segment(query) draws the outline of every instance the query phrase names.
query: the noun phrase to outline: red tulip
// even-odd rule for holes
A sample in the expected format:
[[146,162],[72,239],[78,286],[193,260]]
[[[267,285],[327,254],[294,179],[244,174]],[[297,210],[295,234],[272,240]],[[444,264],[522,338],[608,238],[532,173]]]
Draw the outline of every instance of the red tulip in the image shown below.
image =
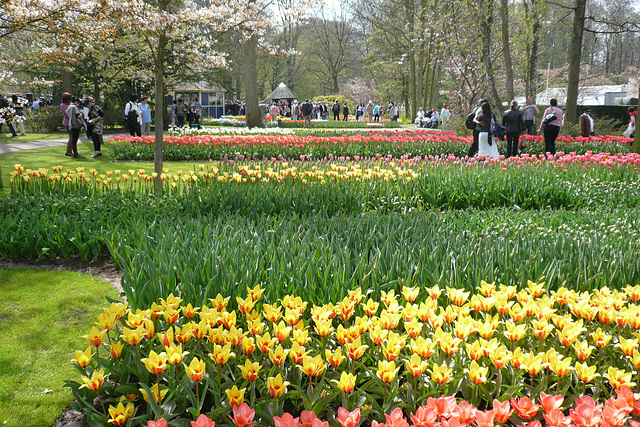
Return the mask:
[[234,417],[229,416],[229,417],[237,427],[249,427],[253,426],[253,419],[255,415],[255,410],[251,409],[245,402],[240,407],[234,406],[233,411]]
[[535,404],[530,398],[526,397],[523,397],[519,399],[510,398],[512,406],[521,418],[525,419],[529,419],[536,415],[541,405]]
[[339,407],[337,420],[338,420],[342,427],[357,427],[359,423],[360,419],[360,407],[351,412],[347,411],[344,407]]

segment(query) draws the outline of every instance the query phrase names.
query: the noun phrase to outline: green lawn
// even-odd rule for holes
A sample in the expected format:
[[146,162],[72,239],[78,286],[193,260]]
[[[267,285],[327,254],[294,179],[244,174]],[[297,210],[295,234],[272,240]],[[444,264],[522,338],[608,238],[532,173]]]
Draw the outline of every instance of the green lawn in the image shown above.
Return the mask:
[[79,375],[70,362],[78,348],[84,350],[89,345],[81,336],[86,334],[104,307],[109,306],[104,297],[118,298],[117,293],[110,284],[91,276],[68,272],[27,269],[0,269],[0,290],[2,297],[0,308],[0,384],[0,425],[6,426],[37,427],[52,425],[62,412],[73,400],[71,392],[63,387],[63,381],[74,378],[79,379]]

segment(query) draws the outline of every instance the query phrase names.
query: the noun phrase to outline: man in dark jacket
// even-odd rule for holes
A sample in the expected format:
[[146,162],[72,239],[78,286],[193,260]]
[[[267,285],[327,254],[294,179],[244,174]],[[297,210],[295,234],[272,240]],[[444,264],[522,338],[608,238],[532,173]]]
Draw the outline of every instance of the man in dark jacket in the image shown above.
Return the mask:
[[340,105],[338,101],[336,100],[332,107],[333,117],[335,121],[337,121],[341,118],[339,118],[340,112]]
[[507,152],[506,157],[508,158],[518,156],[518,147],[520,135],[526,129],[525,122],[522,111],[518,109],[518,101],[512,100],[510,104],[510,109],[503,115],[502,123],[505,128],[505,130],[507,141]]
[[588,137],[594,135],[594,131],[593,120],[590,116],[590,108],[584,108],[583,114],[579,118],[578,122],[580,131],[580,136],[584,137]]

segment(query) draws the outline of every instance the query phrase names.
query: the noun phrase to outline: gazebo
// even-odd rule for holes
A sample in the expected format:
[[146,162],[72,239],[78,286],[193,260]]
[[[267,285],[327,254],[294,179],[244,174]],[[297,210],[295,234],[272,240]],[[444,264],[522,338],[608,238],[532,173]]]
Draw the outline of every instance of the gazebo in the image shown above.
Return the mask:
[[170,92],[167,99],[170,106],[174,99],[183,98],[185,102],[195,99],[201,102],[203,113],[203,117],[211,117],[218,118],[224,114],[224,108],[226,97],[226,89],[219,85],[206,82],[198,82],[194,83],[182,83],[175,86],[174,90]]
[[293,100],[298,99],[298,95],[294,91],[287,87],[284,83],[280,83],[279,86],[265,99],[272,101],[286,100],[290,104]]

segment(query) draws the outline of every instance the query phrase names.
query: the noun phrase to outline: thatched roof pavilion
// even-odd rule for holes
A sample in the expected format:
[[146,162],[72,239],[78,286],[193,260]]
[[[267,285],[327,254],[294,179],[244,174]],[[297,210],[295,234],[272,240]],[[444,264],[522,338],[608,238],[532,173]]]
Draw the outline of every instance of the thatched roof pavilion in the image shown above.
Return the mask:
[[284,84],[285,83],[281,83],[267,98],[267,100],[275,100],[273,101],[282,100],[288,100],[290,101],[298,98],[298,95]]

